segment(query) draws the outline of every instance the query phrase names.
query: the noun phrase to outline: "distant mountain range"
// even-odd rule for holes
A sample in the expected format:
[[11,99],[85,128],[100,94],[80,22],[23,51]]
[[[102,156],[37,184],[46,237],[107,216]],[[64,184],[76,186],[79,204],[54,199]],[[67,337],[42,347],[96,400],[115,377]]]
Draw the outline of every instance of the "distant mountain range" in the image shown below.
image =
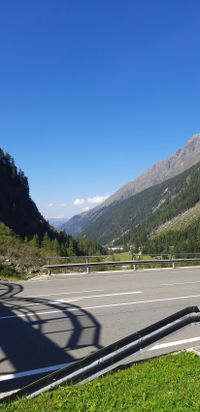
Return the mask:
[[[195,134],[188,142],[185,147],[177,151],[175,155],[166,160],[163,160],[153,165],[150,169],[146,170],[143,174],[133,181],[128,183],[107,199],[104,203],[89,211],[73,217],[65,224],[61,228],[74,235],[79,235],[94,239],[102,243],[112,243],[122,236],[130,243],[133,239],[129,234],[143,221],[148,218],[151,220],[153,216],[167,206],[169,207],[175,197],[179,196],[179,189],[175,177],[180,176],[180,180],[184,187],[184,178],[191,179],[191,175],[184,175],[184,171],[189,171],[193,165],[197,165],[200,160],[200,134]],[[169,219],[194,206],[198,200],[194,196],[193,200],[188,202],[188,206],[184,203],[184,199],[180,200],[181,206],[176,209],[176,213],[170,215]],[[157,225],[162,224],[167,221],[167,217],[157,222]],[[162,184],[168,180],[170,187],[174,187],[172,194],[169,190],[168,183]],[[199,170],[199,165],[195,172],[198,176]],[[198,193],[198,188],[194,189],[195,183],[192,189]],[[162,191],[166,191],[164,196]]]
[[61,227],[69,220],[66,218],[51,218],[47,219],[50,225],[56,229],[59,229],[57,230],[61,229]]

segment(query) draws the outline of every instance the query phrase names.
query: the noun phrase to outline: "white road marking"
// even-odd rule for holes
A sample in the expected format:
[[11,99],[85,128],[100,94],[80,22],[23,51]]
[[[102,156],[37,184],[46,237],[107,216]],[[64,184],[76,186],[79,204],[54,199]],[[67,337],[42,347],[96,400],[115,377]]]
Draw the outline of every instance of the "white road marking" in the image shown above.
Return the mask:
[[[67,295],[83,293],[99,292],[103,292],[105,290],[99,289],[97,290],[89,290],[91,291],[86,290],[74,292],[68,292],[49,294],[44,295],[26,296],[20,296],[20,299],[30,299],[41,298],[47,296],[54,296]],[[46,303],[46,301],[44,302],[33,302],[26,304],[26,307],[30,307],[37,306],[43,304],[45,305]],[[54,304],[55,306],[55,302],[67,302],[64,300],[59,300],[55,301],[48,301],[47,303]],[[0,303],[2,300],[3,302],[5,301],[0,299]],[[12,303],[11,302],[10,307],[12,307]]]
[[[136,305],[152,303],[163,302],[168,301],[181,300],[195,298],[200,297],[200,295],[193,295],[189,296],[184,296],[169,298],[145,300],[139,301],[115,304],[111,304],[95,306],[81,308],[84,310],[104,308],[126,306]],[[79,310],[74,308],[71,310]]]
[[[67,303],[76,302],[82,300],[94,298],[108,297],[126,295],[141,294],[144,292],[140,291],[133,291],[129,292],[121,292],[109,294],[92,295],[80,296],[75,297],[71,299],[66,299],[48,300],[43,301],[41,298],[40,301],[36,303],[36,302],[26,304],[25,308],[30,307],[32,307],[40,305],[53,305],[55,306],[60,304],[61,303]],[[12,302],[11,304],[10,302],[8,307],[12,310]]]
[[101,305],[89,306],[77,308],[69,308],[62,310],[63,309],[48,311],[43,311],[32,313],[32,312],[25,314],[6,316],[0,317],[0,320],[8,319],[29,317],[33,317],[37,315],[49,315],[61,312],[63,313],[67,313],[68,311],[73,312],[83,310],[92,310],[104,308],[108,308],[126,306],[138,305],[145,304],[170,301],[182,300],[195,298],[199,298],[200,296],[200,295],[192,295],[188,296],[184,296],[168,298],[158,299],[143,300],[139,301],[110,304]]
[[[74,362],[70,362],[68,363],[67,363],[56,365],[40,368],[26,371],[22,372],[18,372],[9,374],[5,374],[5,375],[0,377],[0,382],[15,379],[41,374],[45,373],[52,372],[65,367],[73,363]],[[177,341],[170,342],[159,344],[157,344],[147,350],[148,351],[155,351],[157,350],[175,346],[182,345],[186,344],[200,341],[200,335],[199,337],[189,338]]]
[[34,298],[40,297],[53,296],[67,295],[76,294],[85,293],[98,292],[102,292],[105,290],[99,289],[95,290],[85,290],[69,292],[56,293],[46,294],[39,295],[27,296],[21,296],[20,294],[20,298],[27,298],[25,299],[31,298],[29,299]]
[[140,291],[132,291],[130,292],[120,292],[116,293],[106,294],[95,295],[74,297],[74,298],[67,300],[63,299],[54,301],[48,301],[49,305],[50,304],[67,303],[74,302],[87,299],[96,298],[108,297],[119,296],[130,295],[137,294],[141,294],[144,292]]
[[0,382],[9,380],[14,379],[22,378],[24,377],[36,375],[45,373],[52,372],[65,367],[71,364],[72,362],[68,363],[66,363],[42,368],[30,370],[22,372],[18,372],[9,374],[5,374],[4,376],[0,376]]
[[148,351],[152,351],[165,348],[171,347],[179,345],[183,345],[187,343],[190,343],[200,341],[200,337],[195,337],[193,338],[189,338],[177,341],[170,342],[161,344],[157,344],[152,347],[153,348],[148,349]]
[[200,283],[200,281],[192,281],[190,282],[184,282],[170,283],[166,283],[160,285],[162,286],[174,286],[178,285],[193,284]]

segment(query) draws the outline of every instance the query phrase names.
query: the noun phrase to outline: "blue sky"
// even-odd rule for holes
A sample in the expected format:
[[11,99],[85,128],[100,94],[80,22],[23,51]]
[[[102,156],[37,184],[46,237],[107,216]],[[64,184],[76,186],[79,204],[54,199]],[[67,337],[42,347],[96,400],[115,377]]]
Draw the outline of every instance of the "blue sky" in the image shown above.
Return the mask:
[[0,146],[14,157],[18,167],[22,168],[29,179],[31,196],[45,217],[70,216],[95,205],[103,198],[134,178],[155,162],[168,157],[185,144],[192,134],[200,132],[200,112],[199,108],[200,86],[200,4],[198,0],[183,1],[177,0],[100,0],[2,0],[0,6]]

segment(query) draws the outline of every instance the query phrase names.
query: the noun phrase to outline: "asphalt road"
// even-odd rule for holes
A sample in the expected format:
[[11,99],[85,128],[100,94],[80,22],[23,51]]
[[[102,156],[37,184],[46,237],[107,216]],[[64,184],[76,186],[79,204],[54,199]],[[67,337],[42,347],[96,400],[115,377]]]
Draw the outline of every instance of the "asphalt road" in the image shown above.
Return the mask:
[[[14,283],[0,282],[0,393],[19,388],[51,371],[55,370],[111,343],[143,328],[185,307],[193,305],[200,305],[200,268],[189,269],[132,271],[106,272],[92,274],[57,276],[42,280],[31,280],[26,282]],[[132,358],[133,361],[187,348],[200,346],[200,324],[193,324],[151,346],[144,352]]]

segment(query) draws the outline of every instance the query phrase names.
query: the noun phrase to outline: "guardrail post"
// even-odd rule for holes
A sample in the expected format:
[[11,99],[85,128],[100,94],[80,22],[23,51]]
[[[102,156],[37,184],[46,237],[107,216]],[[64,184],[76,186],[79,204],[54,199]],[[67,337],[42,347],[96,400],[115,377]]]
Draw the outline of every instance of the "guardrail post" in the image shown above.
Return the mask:
[[[111,262],[109,261],[96,262],[92,262],[88,259],[91,257],[80,257],[83,259],[82,262],[77,263],[57,264],[52,264],[44,265],[43,268],[50,271],[51,270],[61,268],[68,268],[73,269],[78,268],[84,270],[87,274],[90,272],[90,268],[94,268],[98,267],[99,268],[107,266],[109,267],[112,266],[122,266],[127,265],[124,267],[127,267],[135,271],[138,269],[138,266],[148,264],[148,265],[157,264],[161,264],[166,265],[166,264],[173,269],[175,269],[175,266],[184,262],[200,262],[200,258],[190,259],[186,258],[174,259],[175,258],[169,259],[165,259],[153,260],[155,259],[146,260],[140,261],[142,260],[120,261]],[[52,274],[49,271],[48,274]]]
[[[51,269],[48,269],[48,276],[52,275],[51,274]],[[50,265],[50,259],[48,259],[48,265]]]
[[[89,274],[89,267],[86,267],[86,273]],[[86,263],[90,263],[88,261],[88,258],[86,258]]]

